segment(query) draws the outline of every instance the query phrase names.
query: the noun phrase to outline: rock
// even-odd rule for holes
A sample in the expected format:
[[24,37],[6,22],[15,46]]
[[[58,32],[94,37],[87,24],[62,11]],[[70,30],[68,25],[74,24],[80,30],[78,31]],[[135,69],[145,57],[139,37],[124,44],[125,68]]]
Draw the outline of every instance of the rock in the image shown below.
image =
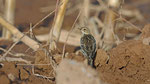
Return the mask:
[[65,59],[64,59],[57,68],[56,71],[56,84],[100,84],[100,80],[99,79],[96,71],[89,66],[85,65],[84,64],[73,60]]

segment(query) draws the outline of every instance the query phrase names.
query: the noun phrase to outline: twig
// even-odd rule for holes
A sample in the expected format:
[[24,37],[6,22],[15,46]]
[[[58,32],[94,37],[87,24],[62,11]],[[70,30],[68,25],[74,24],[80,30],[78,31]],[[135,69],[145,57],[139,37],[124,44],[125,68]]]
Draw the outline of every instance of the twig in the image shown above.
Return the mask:
[[37,74],[35,74],[34,67],[32,64],[32,71],[33,75],[34,75],[38,77],[44,78],[45,79],[52,80],[52,81],[56,78],[54,77],[48,77],[43,75]]
[[54,10],[51,12],[39,21],[31,28],[33,29],[43,21],[55,12],[57,10]]
[[[103,35],[103,39],[102,42],[103,40],[103,45],[101,46],[104,50],[108,50],[112,48],[115,43],[116,40],[114,32],[114,26],[115,24],[114,19],[116,19],[116,15],[110,10],[109,9],[107,6],[104,5],[107,5],[102,2],[104,1],[99,0],[97,1],[101,2],[102,5],[105,6],[106,9],[105,12],[106,12],[104,20],[104,25],[102,31],[100,35]],[[114,8],[117,9],[118,9],[119,5],[120,4],[118,0],[108,0],[108,4],[109,6]]]
[[142,32],[142,30],[133,24],[128,21],[124,18],[121,17],[122,20],[126,22],[132,26],[134,27],[132,28],[135,28],[141,32]]
[[19,41],[19,40],[15,42],[8,50],[2,57],[3,58],[5,58],[8,53],[13,49],[11,48],[15,48],[14,47]]
[[7,61],[9,62],[14,61],[24,62],[28,64],[32,63],[31,62],[23,59],[22,58],[18,58],[6,57],[5,58],[1,57],[0,60],[0,62]]
[[82,11],[80,9],[80,11],[72,26],[71,29],[68,34],[64,44],[63,49],[62,60],[64,58],[65,54],[65,52],[67,41],[70,35],[73,30],[76,23],[81,14]]
[[[22,53],[14,53],[16,54],[9,52],[7,53],[13,56],[20,57],[29,56]],[[6,53],[8,51],[6,49],[0,48],[0,50],[1,50]]]
[[51,80],[53,81],[55,78],[56,77],[50,77],[38,74],[32,74],[34,75],[41,78]]
[[36,51],[40,46],[39,46],[38,42],[35,41],[22,33],[15,27],[5,20],[0,16],[0,23],[3,27],[8,29],[16,38],[17,36],[17,39],[19,39],[31,48]]
[[25,66],[41,66],[48,65],[52,65],[50,64],[18,64],[16,65]]
[[[70,45],[75,46],[79,46],[80,41],[79,43],[80,39],[80,34],[76,32],[72,32],[69,36],[70,36],[67,41],[67,44]],[[65,43],[68,35],[69,31],[65,30],[61,30],[61,34],[60,37],[59,42]],[[48,37],[49,39],[49,34],[46,34],[42,35],[36,35],[37,40],[42,41],[47,41]]]
[[119,18],[120,18],[132,26],[140,31],[142,30],[136,26],[128,21],[124,18],[121,16],[120,15],[120,13],[118,13],[111,9],[106,5],[104,4],[102,0],[96,0],[100,3],[102,3],[102,7],[103,6],[108,10],[112,11],[116,16],[119,16]]
[[[10,24],[1,17],[0,18],[0,24],[6,28],[15,36],[19,39],[22,38],[21,41],[23,42],[34,50],[36,51],[39,47],[39,43],[31,39],[27,36],[22,33],[16,28],[12,25]],[[55,10],[51,12],[49,14],[43,18],[32,27],[31,29],[33,29],[39,24],[53,13],[55,12]],[[23,35],[23,39],[22,37]]]
[[51,53],[52,52],[50,52],[45,49],[43,49],[45,52],[45,54],[48,58],[49,56],[50,61],[49,61],[54,71],[55,70],[56,70],[57,65],[56,62],[53,57]]
[[[43,66],[47,65],[45,66],[49,65],[53,65],[49,63],[47,64],[18,64],[16,65],[23,66],[32,66],[32,71],[33,75],[37,76],[38,77],[44,78],[45,79],[52,80],[52,81],[56,78],[54,77],[48,77],[43,75],[37,74],[35,74],[34,67],[35,66]],[[55,69],[54,68],[54,70],[55,70]]]

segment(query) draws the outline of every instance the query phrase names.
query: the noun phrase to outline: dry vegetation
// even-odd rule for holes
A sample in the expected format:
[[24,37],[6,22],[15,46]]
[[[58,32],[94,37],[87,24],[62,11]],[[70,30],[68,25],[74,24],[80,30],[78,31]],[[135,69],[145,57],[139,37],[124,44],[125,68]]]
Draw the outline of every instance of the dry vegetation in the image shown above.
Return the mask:
[[[1,28],[0,35],[1,33],[0,46],[0,84],[67,84],[150,84],[150,28],[149,21],[150,23],[150,7],[149,9],[150,1],[148,0],[92,0],[45,0],[45,2],[42,0],[0,0],[0,24]],[[78,48],[80,43],[81,32],[77,29],[80,27],[88,27],[96,40],[97,48],[97,52],[95,60],[95,67],[97,68],[92,68],[86,64],[87,61],[82,54]]]

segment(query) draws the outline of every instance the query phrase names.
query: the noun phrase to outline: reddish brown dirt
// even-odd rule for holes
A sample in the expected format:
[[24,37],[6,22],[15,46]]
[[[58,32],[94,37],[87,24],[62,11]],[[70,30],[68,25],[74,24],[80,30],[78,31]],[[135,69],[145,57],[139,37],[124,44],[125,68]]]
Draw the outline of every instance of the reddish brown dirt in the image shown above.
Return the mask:
[[[23,64],[25,63],[17,62],[1,62],[2,65],[0,65],[0,80],[4,80],[2,81],[0,81],[0,84],[18,83],[21,84],[27,83],[30,84],[55,84],[55,82],[54,82],[50,80],[50,81],[44,78],[40,77],[34,76],[31,70],[32,70],[32,66],[30,65],[17,65],[19,64]],[[30,56],[31,57],[22,57],[25,59],[29,61],[32,61],[32,63],[37,64],[50,64],[50,61],[48,56],[45,56],[45,51],[43,50],[41,50],[34,52],[27,47],[27,46],[22,43],[18,43],[11,51],[11,52],[16,53],[23,53]],[[51,65],[35,65],[34,73],[37,74],[44,75],[42,76],[54,77],[54,71]],[[10,48],[13,43],[12,41],[1,40],[0,42],[0,46],[6,49]],[[78,56],[73,53],[72,54],[68,54],[66,57],[70,59],[72,59],[80,61],[80,62],[84,60],[83,56]],[[55,58],[57,64],[59,64],[61,60],[62,56],[61,54],[57,54],[54,56],[54,60]],[[67,48],[66,52],[73,52],[73,46],[71,47],[67,46]],[[64,46],[60,43],[57,45],[60,47]],[[3,50],[2,52],[1,50],[1,54],[4,54]],[[62,52],[62,50],[61,48],[59,52]],[[7,76],[10,74],[11,74],[11,77]],[[9,55],[7,56],[14,57],[10,55]],[[55,80],[53,77],[52,80]],[[3,65],[5,66],[2,66]]]
[[[25,83],[32,84],[36,83],[39,84],[50,84],[48,83],[54,84],[50,82],[52,81],[48,81],[44,79],[38,78],[40,77],[36,77],[32,74],[31,70],[31,66],[26,66],[16,65],[19,64],[23,64],[25,63],[17,62],[1,62],[0,69],[0,84],[11,84],[9,83],[16,84],[16,83],[23,84],[27,84]],[[22,43],[18,43],[11,51],[11,52],[16,53],[23,53],[30,56],[31,57],[26,57],[23,59],[31,60],[29,61],[34,61],[34,57],[33,59],[34,54],[32,50],[30,50],[27,46]],[[0,46],[7,49],[11,47],[10,46],[14,43],[10,41],[1,40],[0,42]],[[5,53],[1,51],[1,54]],[[7,56],[14,57],[10,55],[9,55]],[[6,47],[3,47],[4,46]],[[27,50],[29,51],[26,51]]]
[[[106,53],[105,51],[101,50],[101,49],[97,51],[97,56],[95,61],[95,65],[97,66],[96,70],[99,74],[101,80],[110,84],[148,84],[150,83],[149,79],[150,79],[150,55],[150,47],[149,45],[145,45],[141,42],[143,41],[130,40],[132,41],[126,41],[122,43],[115,48]],[[3,62],[1,63],[5,65],[4,66],[0,68],[0,71],[2,75],[1,74],[0,79],[4,80],[6,80],[1,82],[6,84],[10,82],[17,83],[27,83],[31,84],[35,83],[42,84],[42,83],[47,84],[53,84],[52,82],[42,78],[34,76],[31,71],[31,66],[20,66],[15,64],[21,64],[17,62]],[[45,65],[47,66],[35,66],[35,73],[36,73],[47,76],[53,76],[52,71],[53,73],[53,70],[51,66]],[[48,64],[49,60],[46,59],[45,54],[43,51],[37,51],[37,54],[35,54],[36,57],[35,64]],[[76,55],[72,53],[67,55],[67,58],[76,60],[82,62],[84,62],[84,60],[83,56]],[[55,55],[56,63],[57,61],[58,65],[61,60],[61,55],[57,54],[59,55]],[[12,74],[14,78],[14,79],[9,77],[8,74]],[[108,55],[109,57],[109,62],[108,59]]]
[[[0,69],[0,84],[11,84],[9,83],[15,84],[19,84],[17,83],[22,84],[27,84],[25,83],[32,84],[36,84],[34,83],[39,84],[50,84],[48,83],[54,84],[50,81],[47,81],[47,80],[36,77],[33,75],[32,75],[31,71],[31,67],[27,66],[26,67],[20,66],[15,65],[20,63],[10,62],[12,63],[8,62],[4,62],[1,64],[5,65],[1,68]],[[12,76],[9,76],[10,75]]]
[[143,41],[130,40],[132,41],[126,41],[119,45],[115,48],[109,51],[108,54],[110,57],[108,64],[104,64],[101,66],[97,67],[97,71],[99,72],[101,78],[105,81],[106,81],[111,84],[150,84],[150,80],[149,82],[150,76],[150,47],[149,45],[145,45],[141,42]]

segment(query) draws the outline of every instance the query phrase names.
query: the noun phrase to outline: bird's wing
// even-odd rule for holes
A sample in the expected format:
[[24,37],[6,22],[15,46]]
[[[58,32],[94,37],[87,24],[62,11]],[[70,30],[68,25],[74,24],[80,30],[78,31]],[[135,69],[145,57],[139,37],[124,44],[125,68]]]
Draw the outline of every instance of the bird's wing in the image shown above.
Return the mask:
[[95,52],[96,46],[96,42],[93,36],[91,35],[83,35],[85,36],[81,37],[80,44],[81,42],[81,49],[84,49],[82,50],[88,53],[90,53]]

